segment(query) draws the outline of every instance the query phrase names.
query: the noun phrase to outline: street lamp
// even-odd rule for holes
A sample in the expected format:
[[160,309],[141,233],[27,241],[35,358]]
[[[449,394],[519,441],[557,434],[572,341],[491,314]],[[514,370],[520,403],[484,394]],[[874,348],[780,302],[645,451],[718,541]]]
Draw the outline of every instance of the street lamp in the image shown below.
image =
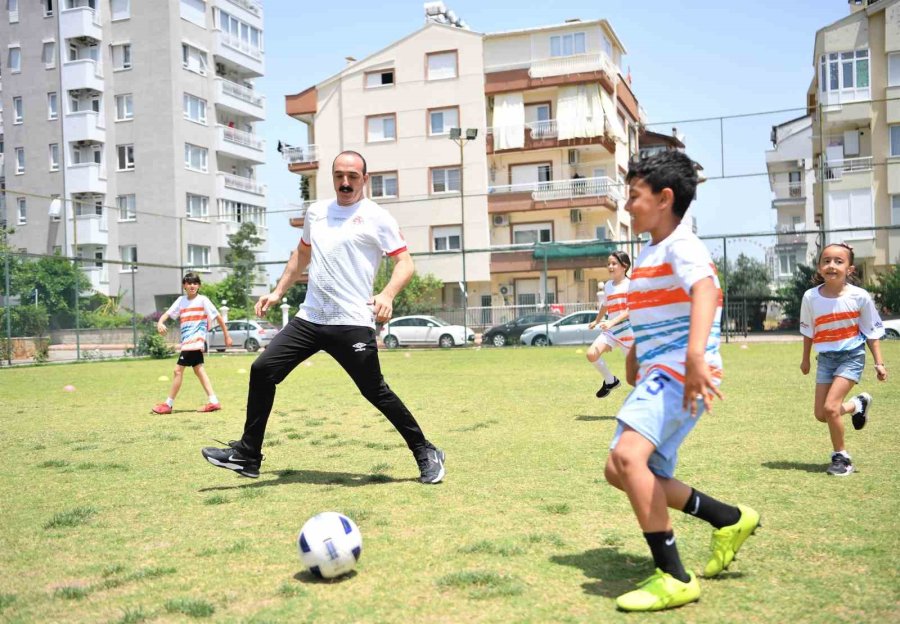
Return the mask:
[[460,157],[460,184],[461,218],[460,247],[462,258],[462,279],[461,283],[464,302],[464,307],[463,322],[464,332],[463,336],[464,346],[467,344],[467,332],[468,289],[466,273],[465,236],[464,237],[465,225],[464,162],[464,153],[463,146],[469,141],[476,139],[479,130],[472,128],[467,128],[464,133],[461,128],[455,127],[450,129],[449,138],[459,145]]

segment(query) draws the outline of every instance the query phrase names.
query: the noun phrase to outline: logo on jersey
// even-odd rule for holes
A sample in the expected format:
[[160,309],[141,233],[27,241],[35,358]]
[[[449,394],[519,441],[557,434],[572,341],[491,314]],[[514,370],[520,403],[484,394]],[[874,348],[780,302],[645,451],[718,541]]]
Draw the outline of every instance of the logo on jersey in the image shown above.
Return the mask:
[[353,218],[352,223],[355,225],[360,225],[364,222],[362,216],[358,215]]
[[354,349],[355,352],[364,352],[366,347],[366,343],[360,342],[351,345]]

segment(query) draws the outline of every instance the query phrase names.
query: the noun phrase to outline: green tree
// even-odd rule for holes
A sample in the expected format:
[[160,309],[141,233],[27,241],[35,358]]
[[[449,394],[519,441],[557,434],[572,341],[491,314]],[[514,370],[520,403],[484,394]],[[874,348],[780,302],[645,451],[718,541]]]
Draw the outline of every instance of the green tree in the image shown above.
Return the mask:
[[74,320],[76,292],[80,293],[90,290],[91,282],[77,266],[62,257],[43,257],[36,260],[18,262],[12,271],[11,280],[11,294],[20,296],[24,300],[33,297],[33,292],[37,288],[38,300],[45,308],[49,316],[51,328],[73,327]]
[[800,264],[796,269],[790,282],[779,289],[778,294],[784,298],[783,305],[783,311],[786,318],[792,326],[796,326],[799,322],[801,305],[803,296],[806,291],[813,286],[813,281],[817,270],[813,267]]
[[232,274],[226,277],[219,285],[219,294],[221,298],[227,300],[229,307],[238,309],[247,310],[251,305],[250,296],[256,264],[256,256],[252,249],[259,246],[262,240],[257,234],[256,224],[244,222],[234,234],[228,236],[229,251],[225,254],[225,262],[231,266]]
[[894,264],[885,271],[876,274],[876,281],[866,285],[866,289],[872,294],[878,307],[885,313],[892,314],[900,314],[900,264]]
[[308,176],[300,175],[299,188],[300,196],[303,201],[309,201],[310,197],[310,182]]
[[[393,304],[393,316],[400,316],[422,312],[434,307],[436,297],[443,287],[443,282],[432,274],[420,275],[415,272],[409,283],[395,298]],[[377,293],[383,289],[389,281],[396,262],[390,258],[385,258],[376,274],[373,291]]]

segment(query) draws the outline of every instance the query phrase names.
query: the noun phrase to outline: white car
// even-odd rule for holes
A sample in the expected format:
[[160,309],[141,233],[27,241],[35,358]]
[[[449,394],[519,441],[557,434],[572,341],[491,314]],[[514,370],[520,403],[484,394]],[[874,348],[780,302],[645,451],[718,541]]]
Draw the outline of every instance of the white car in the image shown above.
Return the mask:
[[379,334],[384,344],[389,350],[404,345],[437,345],[444,348],[448,348],[474,341],[475,335],[472,329],[457,325],[452,325],[443,320],[433,316],[407,316],[395,318],[391,320],[383,326]]
[[883,321],[885,332],[885,339],[892,340],[900,339],[900,319],[891,319]]
[[[244,348],[250,352],[257,352],[261,347],[265,348],[280,330],[268,321],[260,320],[239,320],[235,321],[228,321],[226,325],[235,348]],[[224,335],[220,327],[216,326],[208,333],[208,348],[222,353],[226,350]]]
[[588,328],[589,323],[597,317],[597,311],[584,311],[570,314],[553,323],[536,325],[525,330],[520,337],[521,344],[528,346],[545,346],[551,344],[559,345],[570,344],[591,344],[595,338],[601,334],[602,330],[596,326],[592,329]]

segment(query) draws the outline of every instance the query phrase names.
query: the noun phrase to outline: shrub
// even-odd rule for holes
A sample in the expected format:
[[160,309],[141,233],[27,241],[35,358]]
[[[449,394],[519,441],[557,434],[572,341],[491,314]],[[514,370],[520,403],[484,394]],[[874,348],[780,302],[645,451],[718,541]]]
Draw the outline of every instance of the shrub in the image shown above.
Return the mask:
[[155,359],[163,359],[167,358],[175,352],[166,341],[164,337],[158,334],[155,329],[143,333],[138,342],[135,354],[141,356],[148,355]]

